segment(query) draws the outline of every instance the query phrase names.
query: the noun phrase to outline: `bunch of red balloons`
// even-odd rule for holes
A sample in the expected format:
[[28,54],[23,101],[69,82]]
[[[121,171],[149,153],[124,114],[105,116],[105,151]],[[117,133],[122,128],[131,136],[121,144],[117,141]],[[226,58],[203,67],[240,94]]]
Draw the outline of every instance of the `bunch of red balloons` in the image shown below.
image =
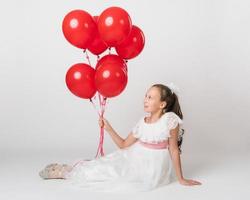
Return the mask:
[[123,9],[119,7],[109,7],[102,12],[99,16],[92,16],[87,12],[83,10],[74,10],[70,12],[64,17],[62,25],[63,34],[69,43],[76,47],[90,52],[95,55],[99,55],[106,51],[107,49],[114,48],[117,54],[110,54],[105,55],[98,60],[95,67],[93,67],[85,63],[78,63],[70,67],[66,75],[66,83],[69,90],[76,96],[87,99],[91,99],[97,91],[104,97],[108,98],[117,96],[125,89],[128,79],[127,66],[126,61],[135,57],[140,54],[144,47],[145,41],[144,34],[140,28],[132,24],[129,14]]

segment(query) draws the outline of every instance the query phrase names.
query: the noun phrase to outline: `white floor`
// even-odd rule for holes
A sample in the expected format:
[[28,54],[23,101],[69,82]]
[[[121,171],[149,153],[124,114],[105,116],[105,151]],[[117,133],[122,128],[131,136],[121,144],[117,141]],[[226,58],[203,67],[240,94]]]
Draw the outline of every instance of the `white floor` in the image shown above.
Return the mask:
[[248,154],[242,154],[210,155],[193,155],[189,157],[186,155],[182,162],[185,176],[188,178],[193,178],[203,182],[202,186],[189,187],[180,185],[176,182],[150,192],[139,193],[135,195],[122,195],[84,192],[78,189],[67,187],[64,180],[57,179],[55,180],[43,180],[38,176],[38,172],[46,165],[53,162],[65,163],[69,163],[76,159],[73,152],[63,156],[55,151],[50,150],[49,152],[38,153],[33,151],[23,151],[14,152],[1,156],[0,185],[0,200],[19,200],[23,199],[28,200],[40,200],[51,200],[59,199],[63,200],[70,199],[96,199],[100,198],[105,199],[143,199],[169,199],[173,200],[178,199],[193,200],[220,199],[247,199],[250,194],[250,163]]

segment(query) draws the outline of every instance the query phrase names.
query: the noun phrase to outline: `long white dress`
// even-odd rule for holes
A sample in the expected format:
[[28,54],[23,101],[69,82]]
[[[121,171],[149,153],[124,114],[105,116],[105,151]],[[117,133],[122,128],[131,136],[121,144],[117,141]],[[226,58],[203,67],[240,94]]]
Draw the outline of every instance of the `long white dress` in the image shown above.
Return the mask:
[[123,192],[128,193],[133,192],[148,191],[167,184],[176,178],[172,165],[170,154],[167,148],[163,149],[154,149],[146,147],[138,142],[140,140],[143,142],[156,143],[168,140],[170,136],[170,130],[175,128],[179,123],[180,127],[183,122],[174,112],[167,112],[162,115],[160,119],[153,123],[145,123],[145,117],[141,118],[132,130],[133,136],[139,139],[136,143],[126,148],[117,150],[102,157],[97,158],[88,161],[83,159],[78,161],[71,172],[65,175],[66,181],[72,185],[80,187],[82,189],[87,189],[92,191],[113,192]]

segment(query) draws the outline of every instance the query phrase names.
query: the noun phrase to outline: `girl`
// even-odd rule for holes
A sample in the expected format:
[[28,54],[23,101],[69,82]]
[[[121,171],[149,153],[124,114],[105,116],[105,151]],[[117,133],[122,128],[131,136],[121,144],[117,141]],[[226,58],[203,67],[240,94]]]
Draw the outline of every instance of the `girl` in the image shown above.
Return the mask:
[[178,143],[183,117],[174,85],[168,86],[160,84],[155,84],[147,90],[144,100],[144,111],[150,114],[148,117],[142,117],[134,127],[125,140],[114,130],[108,121],[104,118],[99,118],[99,126],[104,128],[119,148],[118,150],[102,157],[91,160],[81,160],[76,162],[74,166],[54,164],[48,165],[44,170],[39,173],[41,177],[45,179],[60,178],[68,180],[72,183],[90,189],[106,191],[147,191],[169,183],[176,177],[180,184],[189,186],[202,184],[197,181],[189,179],[185,179],[182,172],[180,156],[180,143]]

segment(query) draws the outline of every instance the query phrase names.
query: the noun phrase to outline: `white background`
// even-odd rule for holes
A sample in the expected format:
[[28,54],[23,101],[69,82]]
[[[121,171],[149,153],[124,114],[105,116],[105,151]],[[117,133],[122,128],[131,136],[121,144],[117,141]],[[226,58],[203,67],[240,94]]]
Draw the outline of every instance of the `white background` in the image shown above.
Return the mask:
[[[243,161],[249,160],[250,132],[249,118],[250,112],[250,87],[249,80],[250,70],[249,66],[250,60],[250,2],[246,0],[237,1],[231,0],[188,0],[144,1],[140,0],[112,1],[85,0],[79,1],[33,1],[29,0],[17,1],[10,0],[0,3],[0,21],[1,27],[0,44],[0,155],[2,159],[0,167],[7,163],[10,158],[28,157],[28,161],[45,156],[40,167],[51,161],[71,161],[77,158],[93,158],[96,152],[99,138],[98,115],[88,100],[78,98],[69,92],[65,83],[65,75],[70,66],[79,62],[88,62],[81,50],[69,44],[64,37],[61,28],[63,18],[70,11],[74,9],[83,9],[94,15],[98,15],[106,8],[112,6],[121,6],[129,13],[133,23],[141,28],[145,34],[146,42],[143,52],[137,57],[128,62],[128,72],[129,80],[126,88],[122,94],[109,100],[105,115],[113,127],[122,137],[126,137],[140,117],[144,116],[143,107],[143,100],[145,92],[153,84],[174,82],[180,89],[179,99],[184,117],[185,136],[183,146],[183,154],[184,170],[188,176],[193,178],[200,177],[206,182],[206,177],[201,169],[214,169],[224,160],[230,163],[236,163],[238,157],[243,157]],[[104,144],[105,153],[113,152],[117,148],[107,133]],[[96,57],[91,57],[92,64],[96,63]],[[225,164],[225,171],[229,165]]]

